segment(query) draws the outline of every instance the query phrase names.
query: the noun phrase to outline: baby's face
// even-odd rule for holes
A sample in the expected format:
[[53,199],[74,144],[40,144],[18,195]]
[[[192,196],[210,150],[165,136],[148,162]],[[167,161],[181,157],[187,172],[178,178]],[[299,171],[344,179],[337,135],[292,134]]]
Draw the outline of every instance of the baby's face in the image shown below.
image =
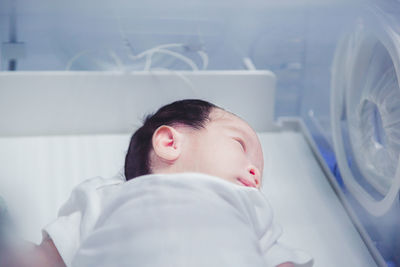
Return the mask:
[[213,109],[210,114],[211,121],[207,123],[204,129],[193,131],[188,138],[181,158],[187,171],[193,171],[212,175],[237,184],[251,187],[260,188],[263,170],[263,158],[262,147],[256,134],[252,128],[244,121],[235,115],[219,109]]

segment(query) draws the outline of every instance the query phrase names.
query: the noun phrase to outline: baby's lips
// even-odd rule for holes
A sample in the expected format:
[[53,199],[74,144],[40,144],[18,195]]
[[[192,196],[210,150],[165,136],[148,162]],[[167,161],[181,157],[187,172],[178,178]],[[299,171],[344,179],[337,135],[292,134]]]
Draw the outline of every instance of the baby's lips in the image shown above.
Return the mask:
[[252,182],[248,180],[241,178],[237,178],[237,180],[245,186],[249,187],[253,187],[256,188],[256,185]]

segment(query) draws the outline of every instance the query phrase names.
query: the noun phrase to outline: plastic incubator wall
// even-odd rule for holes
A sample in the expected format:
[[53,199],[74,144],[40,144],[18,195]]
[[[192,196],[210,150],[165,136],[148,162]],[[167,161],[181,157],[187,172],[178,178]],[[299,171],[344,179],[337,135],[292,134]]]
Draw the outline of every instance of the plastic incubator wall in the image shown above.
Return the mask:
[[[229,0],[215,1],[207,0],[177,1],[131,1],[81,0],[63,1],[39,0],[34,2],[27,0],[0,0],[0,29],[1,53],[0,70],[5,71],[119,71],[124,72],[159,68],[177,70],[210,70],[267,69],[274,72],[278,79],[276,97],[275,116],[301,116],[314,137],[320,151],[345,193],[347,198],[389,266],[400,266],[400,260],[397,252],[400,248],[400,238],[395,228],[399,221],[398,208],[392,205],[384,214],[371,214],[356,197],[351,194],[342,178],[334,152],[334,141],[330,106],[333,98],[331,94],[332,74],[344,82],[359,77],[363,85],[345,87],[356,83],[334,84],[342,88],[347,100],[345,108],[349,116],[339,116],[340,134],[344,135],[343,145],[346,153],[343,159],[357,182],[378,201],[392,188],[399,155],[400,134],[397,130],[400,114],[400,99],[395,93],[398,86],[396,71],[397,58],[393,62],[393,52],[397,49],[387,50],[384,43],[376,43],[369,55],[359,58],[368,58],[364,65],[369,66],[361,76],[349,75],[348,64],[353,58],[346,45],[352,37],[352,50],[365,32],[359,27],[360,17],[365,25],[373,25],[373,21],[364,16],[366,6],[372,7],[376,6],[385,13],[382,18],[398,17],[400,2],[392,0],[361,1],[329,0],[270,1],[254,0],[247,1]],[[397,19],[389,20],[386,24],[393,28],[400,23]],[[343,54],[336,52],[336,65],[334,65],[335,53],[341,44]],[[347,55],[349,61],[340,61]],[[384,31],[385,27],[375,32]]]
[[[200,70],[204,65],[204,54],[207,55],[206,69],[212,70],[233,69],[245,69],[244,57],[250,59],[256,69],[270,69],[278,76],[276,116],[307,114],[311,101],[314,105],[312,111],[320,114],[327,109],[325,103],[329,97],[330,68],[335,48],[341,32],[347,26],[359,4],[355,1],[312,0],[290,1],[263,1],[257,0],[245,1],[173,1],[125,1],[119,0],[114,2],[93,0],[60,2],[41,0],[33,2],[28,0],[1,0],[0,5],[0,25],[2,48],[1,70],[5,71],[13,68],[18,71],[29,70],[105,70],[120,71],[141,70],[146,68],[146,57],[139,57],[142,53],[160,45],[171,44],[181,44],[174,46],[164,47],[152,56],[152,68],[182,69],[187,70],[193,69],[195,64]],[[195,63],[190,65],[182,56],[190,59]]]

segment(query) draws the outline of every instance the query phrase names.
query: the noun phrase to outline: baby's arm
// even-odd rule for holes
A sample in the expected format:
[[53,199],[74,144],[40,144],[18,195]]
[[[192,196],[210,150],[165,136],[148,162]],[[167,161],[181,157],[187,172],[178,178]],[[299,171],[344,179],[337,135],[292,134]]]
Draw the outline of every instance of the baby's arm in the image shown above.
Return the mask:
[[8,259],[5,259],[5,266],[12,267],[66,267],[52,240],[50,239],[44,239],[40,245],[36,245],[30,242],[26,242],[21,245],[20,249],[13,250],[8,255]]
[[41,262],[40,266],[59,267],[66,267],[66,266],[59,253],[53,242],[50,238],[46,238],[48,239],[44,239],[40,245],[36,247],[36,252],[35,252],[38,262]]

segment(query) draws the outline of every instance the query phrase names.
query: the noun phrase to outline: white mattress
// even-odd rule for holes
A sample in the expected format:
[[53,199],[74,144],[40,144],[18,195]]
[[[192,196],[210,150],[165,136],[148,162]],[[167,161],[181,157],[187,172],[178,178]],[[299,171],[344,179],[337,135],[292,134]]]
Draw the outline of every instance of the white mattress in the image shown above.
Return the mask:
[[[315,266],[332,267],[376,266],[374,261],[331,187],[302,134],[297,132],[275,132],[259,134],[263,147],[266,160],[263,189],[267,195],[274,209],[276,217],[284,229],[282,240],[291,246],[304,249],[314,256]],[[67,198],[72,188],[82,180],[98,175],[107,177],[113,175],[122,169],[125,153],[129,140],[129,135],[90,135],[84,136],[17,137],[0,138],[0,193],[7,201],[20,226],[24,237],[38,243],[41,238],[40,228],[55,217],[58,208]]]
[[329,183],[302,134],[297,132],[281,132],[279,133],[264,133],[260,135],[266,161],[263,190],[267,195],[273,207],[276,218],[282,224],[284,232],[282,241],[310,252],[314,258],[315,266],[334,267],[377,266]]
[[6,201],[20,228],[23,236],[27,239],[37,243],[41,240],[41,228],[55,218],[60,207],[67,199],[74,186],[86,179],[96,176],[111,177],[123,168],[125,154],[128,147],[130,135],[83,135],[81,136],[53,136],[0,138],[0,194]]

